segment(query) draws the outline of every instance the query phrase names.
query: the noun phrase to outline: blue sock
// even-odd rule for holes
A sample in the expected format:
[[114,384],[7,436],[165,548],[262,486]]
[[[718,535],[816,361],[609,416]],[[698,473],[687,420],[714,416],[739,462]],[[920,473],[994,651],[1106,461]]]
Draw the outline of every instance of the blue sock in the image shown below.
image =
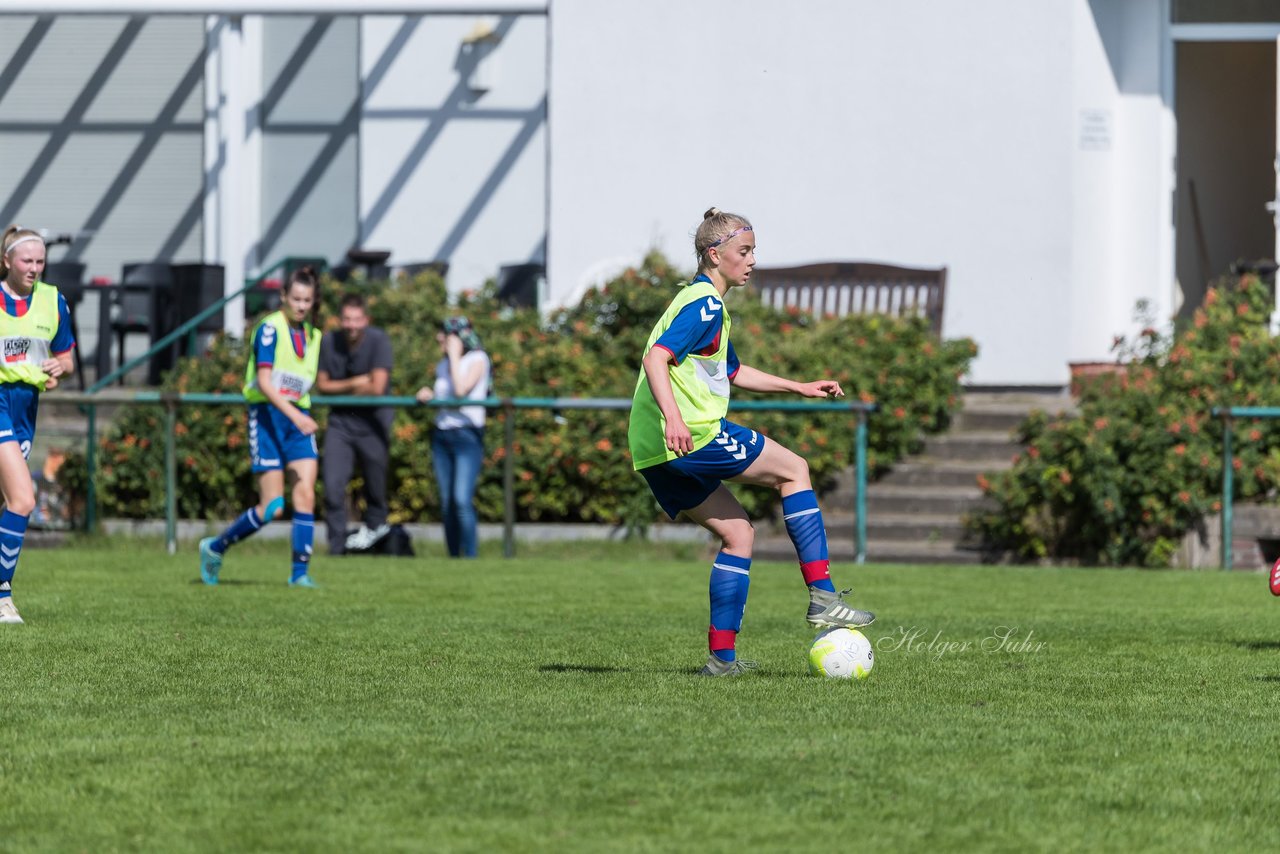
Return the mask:
[[782,501],[782,509],[787,532],[794,545],[806,584],[812,587],[833,593],[836,589],[830,578],[828,548],[824,522],[815,494],[811,489],[785,496]]
[[263,525],[255,507],[251,507],[238,517],[211,545],[211,549],[218,554],[223,554],[228,547],[256,533]]
[[721,550],[714,560],[709,582],[710,602],[710,624],[708,634],[709,650],[724,662],[736,660],[736,635],[740,631],[749,589],[751,559],[728,554]]
[[6,509],[0,516],[0,598],[10,597],[12,583],[28,524],[28,517],[15,514]]
[[295,581],[308,573],[309,562],[313,549],[314,525],[314,514],[294,512],[293,516],[292,539],[292,566],[291,581]]

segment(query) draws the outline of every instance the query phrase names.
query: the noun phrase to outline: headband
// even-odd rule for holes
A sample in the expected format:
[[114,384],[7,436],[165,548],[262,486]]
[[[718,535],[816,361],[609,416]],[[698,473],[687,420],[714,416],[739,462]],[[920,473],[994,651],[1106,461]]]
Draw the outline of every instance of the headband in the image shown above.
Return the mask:
[[727,235],[709,244],[708,249],[716,247],[732,239],[741,233],[753,231],[753,227],[749,225],[745,225],[733,231]]
[[22,243],[30,241],[39,241],[43,243],[43,238],[37,235],[29,234],[14,240],[5,251],[6,256],[7,255],[12,252],[16,247]]

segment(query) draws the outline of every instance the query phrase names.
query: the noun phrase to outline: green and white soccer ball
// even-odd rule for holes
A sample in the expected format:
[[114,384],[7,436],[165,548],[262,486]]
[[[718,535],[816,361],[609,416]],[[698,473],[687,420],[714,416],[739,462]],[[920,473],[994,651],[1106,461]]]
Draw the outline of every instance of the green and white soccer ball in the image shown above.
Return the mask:
[[862,679],[869,675],[874,665],[875,657],[871,643],[860,631],[844,628],[832,628],[821,632],[814,640],[809,652],[809,670],[812,675],[836,678],[853,678]]

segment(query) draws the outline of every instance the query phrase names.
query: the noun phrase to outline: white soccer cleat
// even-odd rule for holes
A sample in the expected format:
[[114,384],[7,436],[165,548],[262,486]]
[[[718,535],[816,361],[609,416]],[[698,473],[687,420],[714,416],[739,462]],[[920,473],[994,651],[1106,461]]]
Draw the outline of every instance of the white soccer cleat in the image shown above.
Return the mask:
[[22,624],[24,621],[18,612],[11,596],[0,599],[0,624]]
[[353,551],[365,551],[371,548],[390,532],[390,524],[384,523],[375,529],[371,529],[363,524],[357,531],[349,536],[345,543],[346,549]]

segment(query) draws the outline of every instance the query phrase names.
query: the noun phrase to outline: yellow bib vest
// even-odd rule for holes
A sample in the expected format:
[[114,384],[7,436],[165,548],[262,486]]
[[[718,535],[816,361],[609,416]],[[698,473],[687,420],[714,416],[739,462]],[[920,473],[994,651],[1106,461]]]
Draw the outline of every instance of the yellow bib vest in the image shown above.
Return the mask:
[[[303,410],[309,409],[311,403],[309,392],[317,377],[321,332],[305,322],[303,328],[306,340],[304,357],[299,358],[293,347],[289,324],[282,311],[277,311],[264,318],[254,329],[249,342],[255,341],[259,329],[265,327],[264,343],[267,335],[275,339],[275,357],[269,381],[284,397]],[[249,404],[270,402],[259,386],[256,356],[252,344],[245,376],[244,395]]]
[[[707,320],[717,312],[722,313],[722,327],[717,349],[710,355],[689,353],[681,364],[668,368],[672,389],[681,415],[691,433],[695,451],[708,444],[720,432],[720,423],[727,413],[730,394],[730,382],[727,372],[727,358],[731,319],[720,294],[712,284],[704,281],[686,285],[668,307],[651,332],[643,353],[648,353],[682,309],[691,304],[697,304]],[[665,431],[666,422],[654,398],[642,366],[633,396],[628,436],[634,468],[638,470],[675,459],[678,455],[666,448]]]
[[40,365],[51,357],[51,343],[58,327],[58,290],[52,285],[37,281],[30,297],[28,311],[21,317],[14,317],[0,309],[0,382],[27,382],[42,391],[48,378]]

